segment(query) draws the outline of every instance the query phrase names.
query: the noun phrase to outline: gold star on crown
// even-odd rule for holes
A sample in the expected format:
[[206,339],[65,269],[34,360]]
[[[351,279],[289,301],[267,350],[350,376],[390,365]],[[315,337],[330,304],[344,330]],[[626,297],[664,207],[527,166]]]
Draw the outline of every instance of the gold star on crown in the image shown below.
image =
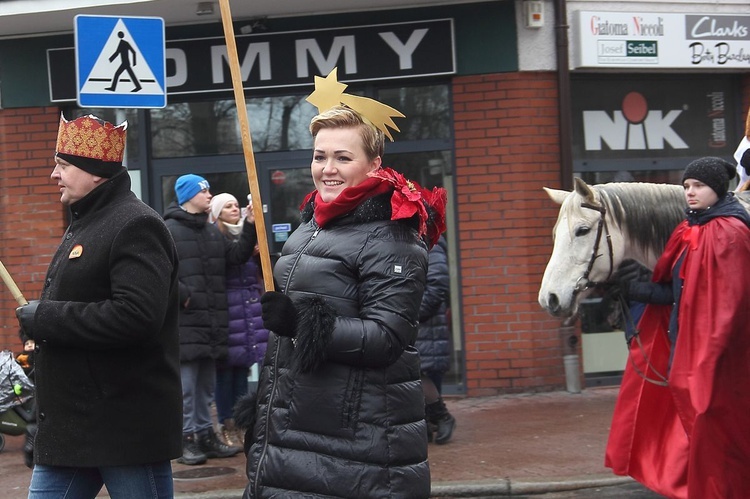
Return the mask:
[[318,108],[320,113],[342,104],[355,111],[381,131],[393,142],[393,138],[388,127],[400,131],[391,118],[396,117],[406,117],[401,112],[389,106],[370,98],[343,93],[347,85],[337,81],[337,68],[334,68],[326,78],[315,76],[315,90],[305,99]]

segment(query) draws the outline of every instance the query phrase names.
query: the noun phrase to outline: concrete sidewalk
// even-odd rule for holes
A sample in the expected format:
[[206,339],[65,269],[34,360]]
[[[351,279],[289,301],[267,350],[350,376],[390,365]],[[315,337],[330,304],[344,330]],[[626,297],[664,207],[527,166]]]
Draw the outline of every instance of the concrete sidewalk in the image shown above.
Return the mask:
[[[477,398],[451,398],[446,401],[450,411],[457,418],[457,427],[451,441],[445,445],[430,444],[429,455],[433,483],[432,497],[467,497],[523,495],[629,483],[632,479],[614,476],[603,464],[605,447],[618,387],[589,388],[578,394],[562,392]],[[185,499],[239,499],[246,483],[244,454],[232,458],[211,460],[203,466],[189,466],[173,463],[176,496]],[[6,437],[6,448],[0,454],[0,497],[7,499],[26,498],[31,471],[24,466],[21,451],[22,437]],[[105,491],[99,497],[108,497]]]

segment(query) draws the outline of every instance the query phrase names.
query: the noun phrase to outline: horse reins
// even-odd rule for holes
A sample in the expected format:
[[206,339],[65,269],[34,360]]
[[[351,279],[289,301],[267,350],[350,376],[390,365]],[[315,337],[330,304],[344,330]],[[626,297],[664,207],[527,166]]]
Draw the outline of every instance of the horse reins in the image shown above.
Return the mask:
[[[640,338],[640,332],[632,316],[629,305],[622,295],[619,295],[618,299],[626,324],[624,327],[627,329],[628,325],[632,328],[633,333],[632,337],[628,340],[628,358],[633,369],[640,377],[646,381],[659,386],[668,386],[668,378],[654,367],[649,357],[645,352],[644,347]],[[634,339],[645,363],[645,371],[639,368],[633,357],[631,345]],[[656,375],[657,379],[649,377],[645,372],[651,371]]]
[[574,296],[582,291],[600,284],[589,280],[588,278],[596,260],[600,256],[598,253],[603,232],[606,233],[606,238],[608,250],[609,262],[609,271],[605,281],[609,279],[613,272],[613,250],[610,233],[606,221],[606,208],[603,206],[598,206],[587,203],[582,203],[580,207],[594,210],[600,213],[600,217],[597,229],[595,243],[592,250],[592,254],[587,267],[583,275],[577,280],[574,290]]
[[[598,253],[603,232],[605,233],[608,248],[609,264],[609,271],[605,282],[612,276],[613,270],[613,250],[610,233],[606,221],[606,208],[603,206],[598,206],[587,203],[581,203],[581,207],[594,210],[600,213],[600,218],[597,227],[597,233],[591,256],[586,270],[576,283],[573,294],[575,295],[582,291],[601,284],[590,280],[588,278],[596,260],[600,256]],[[637,374],[647,381],[660,386],[667,386],[667,378],[656,370],[645,353],[636,326],[630,313],[630,309],[625,300],[620,297],[621,305],[623,311],[627,310],[627,318],[633,326],[635,340],[645,360],[647,369],[653,371],[659,379],[650,378],[646,373],[639,369],[630,353],[631,348],[628,348],[630,362]]]

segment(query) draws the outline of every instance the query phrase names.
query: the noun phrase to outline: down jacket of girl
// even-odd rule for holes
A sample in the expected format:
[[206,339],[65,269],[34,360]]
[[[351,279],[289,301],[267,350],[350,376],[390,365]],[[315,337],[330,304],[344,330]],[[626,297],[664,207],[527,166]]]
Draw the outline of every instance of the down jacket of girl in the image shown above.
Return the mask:
[[231,367],[248,367],[263,361],[269,336],[268,330],[264,328],[261,316],[261,309],[260,298],[264,290],[262,280],[259,276],[260,269],[253,257],[244,264],[229,266],[227,270],[226,282],[229,318],[228,359],[221,363]]
[[390,193],[369,198],[352,211],[321,228],[314,222],[310,203],[303,212],[302,223],[291,235],[273,272],[280,289],[292,298],[297,310],[297,336],[293,339],[272,334],[259,382],[255,427],[246,436],[248,485],[244,497],[255,498],[285,497],[328,498],[427,498],[431,487],[427,454],[427,436],[418,354],[414,347],[427,267],[427,250],[414,227],[414,219],[391,221]]

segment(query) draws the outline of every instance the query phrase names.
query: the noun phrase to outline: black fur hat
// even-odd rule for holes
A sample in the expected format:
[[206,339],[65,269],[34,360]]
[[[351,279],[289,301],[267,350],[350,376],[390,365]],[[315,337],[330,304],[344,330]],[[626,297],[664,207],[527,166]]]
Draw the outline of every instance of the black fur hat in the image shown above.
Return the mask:
[[704,157],[692,161],[685,169],[682,179],[683,183],[688,178],[699,180],[713,189],[720,199],[727,194],[730,180],[734,178],[736,171],[735,166],[722,158],[716,157]]

